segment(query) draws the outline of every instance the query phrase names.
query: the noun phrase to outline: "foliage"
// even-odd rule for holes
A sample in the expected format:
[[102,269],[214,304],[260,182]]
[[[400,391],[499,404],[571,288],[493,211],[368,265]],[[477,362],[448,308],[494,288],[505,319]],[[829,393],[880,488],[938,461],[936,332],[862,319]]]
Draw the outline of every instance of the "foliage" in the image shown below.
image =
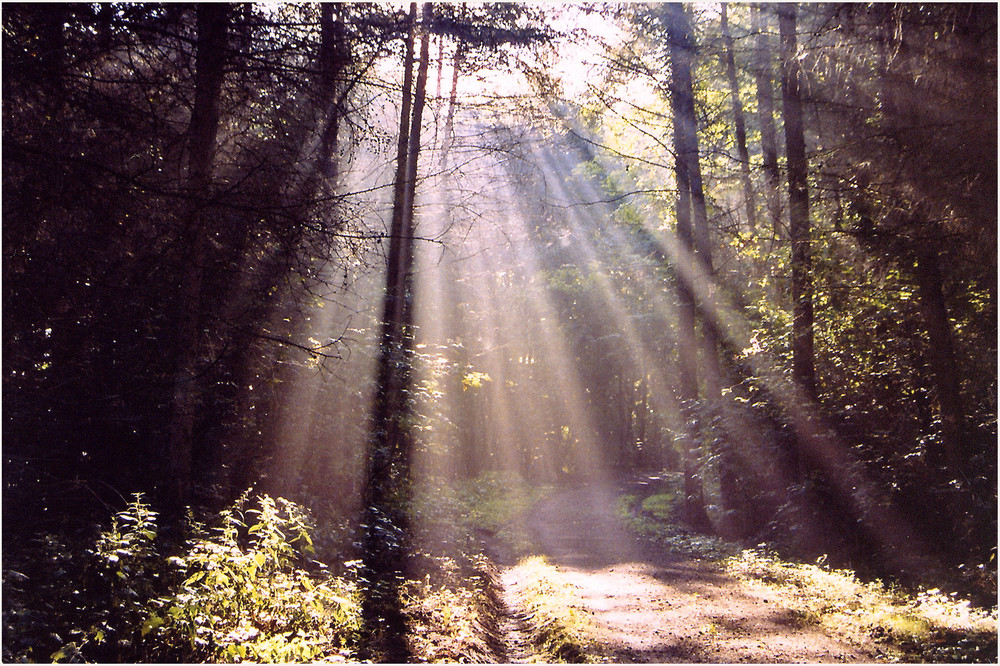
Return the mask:
[[212,535],[190,540],[184,555],[167,559],[172,574],[182,580],[172,594],[150,601],[150,611],[142,625],[143,635],[166,654],[174,653],[186,660],[222,661],[245,660],[263,662],[316,661],[317,657],[335,654],[349,655],[360,626],[357,592],[353,584],[321,574],[317,576],[297,566],[307,554],[313,552],[308,516],[299,507],[283,499],[264,495],[258,499],[258,508],[241,511],[238,506],[220,513],[222,525],[212,530]]
[[[102,532],[84,562],[62,555],[58,560],[66,565],[52,581],[43,584],[41,597],[20,599],[4,608],[5,634],[5,657],[63,661],[127,662],[132,661],[233,661],[284,662],[351,657],[360,625],[356,584],[324,573],[326,566],[306,559],[311,548],[309,519],[301,508],[285,500],[262,495],[254,509],[242,509],[245,500],[219,514],[219,526],[209,530],[196,523],[180,554],[167,557],[160,553],[156,539],[156,516],[138,495],[127,509],[115,515],[109,528]],[[58,641],[57,631],[71,638],[48,655],[38,654],[43,644],[32,637],[33,622],[47,622]],[[60,592],[80,601],[70,609],[55,607],[45,598]],[[18,572],[5,569],[5,580],[26,582]],[[26,586],[13,589],[14,594],[40,591]],[[62,550],[54,541],[49,548]]]
[[[411,514],[416,533],[417,550],[416,557],[421,560],[432,561],[442,556],[456,560],[468,571],[474,569],[473,560],[486,549],[493,551],[498,549],[513,558],[530,552],[532,543],[529,536],[521,526],[518,518],[552,490],[552,486],[541,484],[529,484],[517,474],[506,472],[487,472],[475,478],[454,482],[438,477],[426,477],[417,484]],[[439,567],[435,562],[429,566],[435,570]]]
[[503,609],[497,595],[496,567],[482,552],[500,549],[515,553],[527,552],[530,541],[516,519],[549,491],[549,487],[530,486],[516,474],[490,471],[476,478],[455,482],[432,476],[422,478],[416,486],[410,514],[415,533],[414,550],[410,556],[410,576],[401,590],[403,612],[408,625],[406,641],[413,660],[432,662],[464,662],[497,661],[501,656],[496,650],[496,638],[501,630]]
[[997,609],[989,611],[972,608],[969,601],[930,588],[912,596],[878,582],[860,582],[850,570],[833,570],[821,564],[799,564],[789,562],[757,550],[745,550],[725,560],[726,569],[737,576],[757,584],[771,595],[780,593],[782,601],[802,616],[830,631],[860,645],[875,639],[895,658],[919,662],[994,662],[997,655]]
[[491,564],[485,559],[473,558],[473,569],[467,570],[449,558],[438,558],[436,571],[420,580],[409,581],[403,591],[404,609],[408,627],[407,641],[412,660],[424,663],[468,663],[496,661],[498,657],[493,647],[493,641],[499,630],[498,621],[499,610],[492,598],[494,582],[490,574]]
[[514,522],[518,516],[529,509],[552,490],[552,486],[544,484],[529,484],[515,473],[495,471],[486,473],[463,484],[464,488],[461,498],[468,511],[465,519],[470,528],[499,531]]
[[678,490],[655,494],[643,497],[633,494],[625,494],[618,497],[618,513],[630,531],[642,537],[650,540],[667,550],[699,558],[718,559],[733,553],[738,547],[715,536],[695,533],[685,528],[678,518],[681,508],[681,496]]

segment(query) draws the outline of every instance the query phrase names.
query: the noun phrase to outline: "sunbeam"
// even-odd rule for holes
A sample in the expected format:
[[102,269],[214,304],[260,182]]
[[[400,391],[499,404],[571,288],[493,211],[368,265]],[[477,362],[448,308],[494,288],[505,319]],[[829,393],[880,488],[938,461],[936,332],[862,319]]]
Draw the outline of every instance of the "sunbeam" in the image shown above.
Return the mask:
[[3,660],[9,662],[225,662],[628,663],[995,662],[997,581],[997,6],[984,3],[614,3],[5,3],[3,13]]

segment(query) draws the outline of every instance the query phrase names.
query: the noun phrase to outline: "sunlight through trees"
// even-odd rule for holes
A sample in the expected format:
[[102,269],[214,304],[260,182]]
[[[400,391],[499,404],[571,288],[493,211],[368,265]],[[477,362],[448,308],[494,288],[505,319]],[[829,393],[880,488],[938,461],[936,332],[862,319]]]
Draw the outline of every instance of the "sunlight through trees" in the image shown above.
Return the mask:
[[[661,552],[691,553],[694,542],[719,553],[765,543],[770,553],[855,571],[858,577],[945,590],[996,607],[997,209],[996,6],[985,4],[525,4],[521,3],[11,4],[4,4],[3,240],[4,582],[4,660],[233,658],[198,640],[251,641],[253,654],[408,661],[471,650],[487,661],[513,656],[501,639],[497,561],[544,553],[532,514],[549,493],[591,492],[620,507],[622,527],[582,526],[601,545],[628,527]],[[283,557],[266,575],[309,598],[298,644],[242,604],[275,603],[275,618],[295,615],[293,595],[263,590],[264,562],[274,551]],[[446,648],[429,637],[445,625],[430,599],[463,607],[462,639]]]

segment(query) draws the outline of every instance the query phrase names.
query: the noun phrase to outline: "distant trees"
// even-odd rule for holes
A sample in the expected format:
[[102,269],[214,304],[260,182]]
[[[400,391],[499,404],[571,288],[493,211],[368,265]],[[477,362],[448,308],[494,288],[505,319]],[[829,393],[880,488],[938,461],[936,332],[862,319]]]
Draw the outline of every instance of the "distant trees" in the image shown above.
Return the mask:
[[[995,146],[995,42],[991,36],[977,53],[971,44],[995,27],[995,11],[940,6],[916,8],[728,4],[724,10],[693,12],[701,45],[690,62],[694,109],[685,111],[684,54],[675,50],[683,24],[656,21],[656,12],[626,9],[636,43],[609,49],[608,86],[581,103],[585,140],[608,151],[593,156],[620,192],[650,192],[618,208],[643,209],[651,224],[676,231],[676,272],[684,274],[686,254],[703,256],[701,270],[712,273],[719,295],[679,283],[668,349],[679,365],[678,394],[714,399],[715,392],[699,385],[716,375],[722,383],[721,412],[699,436],[713,448],[697,462],[710,515],[718,530],[730,515],[738,530],[759,529],[775,516],[802,548],[849,550],[863,538],[869,507],[882,493],[915,506],[948,495],[967,539],[973,523],[986,530],[994,519],[978,499],[993,494],[994,464],[968,474],[985,449],[966,448],[996,432],[991,417],[969,422],[972,413],[986,414],[966,399],[973,384],[995,412],[991,330],[995,329],[995,159],[977,153],[966,162],[958,145]],[[706,323],[719,325],[718,374],[691,379],[691,298]],[[708,232],[699,235],[690,167],[700,161]],[[877,485],[852,489],[835,479],[856,463],[878,479]],[[920,533],[930,534],[941,525],[926,515],[909,514]],[[835,527],[813,535],[793,526],[824,520]],[[963,354],[985,361],[980,369],[964,368]],[[644,81],[662,98],[642,103]],[[666,147],[676,159],[671,175],[661,160]],[[986,141],[974,142],[971,128],[982,127]],[[740,103],[755,99],[742,123]],[[786,389],[785,378],[798,385],[798,398]],[[981,102],[968,97],[972,89],[986,94]],[[702,347],[702,369],[711,354]],[[851,514],[845,523],[828,517]],[[696,127],[694,152],[689,132]]]

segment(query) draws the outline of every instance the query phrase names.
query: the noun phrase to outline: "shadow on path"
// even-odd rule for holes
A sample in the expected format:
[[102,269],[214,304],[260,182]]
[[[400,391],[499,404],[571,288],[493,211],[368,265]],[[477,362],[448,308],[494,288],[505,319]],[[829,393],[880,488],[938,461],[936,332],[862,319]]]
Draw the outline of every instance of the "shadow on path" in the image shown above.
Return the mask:
[[[718,565],[673,553],[630,534],[615,510],[619,488],[609,484],[593,484],[558,490],[524,514],[520,527],[531,537],[533,555],[542,555],[555,566],[562,581],[571,586],[579,601],[578,608],[591,617],[596,656],[603,660],[628,663],[717,662],[769,663],[872,662],[875,656],[829,637],[807,619],[722,571]],[[499,560],[508,567],[505,579],[509,587],[517,587],[517,569],[509,557]]]

